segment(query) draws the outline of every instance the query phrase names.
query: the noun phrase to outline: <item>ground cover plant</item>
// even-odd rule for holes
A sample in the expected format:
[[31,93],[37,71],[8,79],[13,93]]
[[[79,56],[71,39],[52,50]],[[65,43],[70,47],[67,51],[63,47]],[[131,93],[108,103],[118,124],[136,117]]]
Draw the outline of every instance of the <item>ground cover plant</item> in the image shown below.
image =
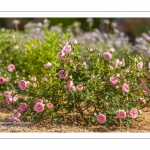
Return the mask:
[[[12,108],[12,115],[9,117],[14,124],[21,124],[26,121],[35,122],[47,119],[58,122],[67,122],[69,117],[74,122],[80,122],[86,125],[93,125],[97,124],[104,125],[108,128],[114,125],[121,127],[124,126],[130,127],[133,121],[142,115],[141,109],[149,105],[149,68],[149,57],[145,58],[145,55],[131,50],[134,46],[127,42],[121,46],[115,47],[112,43],[111,47],[108,43],[98,41],[95,47],[85,43],[85,44],[76,39],[74,34],[70,32],[59,33],[58,31],[53,31],[43,28],[44,34],[42,34],[42,38],[34,38],[28,34],[30,30],[28,30],[24,33],[17,31],[1,31],[0,40],[0,90],[1,102],[6,107]],[[115,39],[116,34],[110,34],[108,39]],[[26,34],[30,37],[22,41],[22,37]],[[123,41],[121,37],[116,39]],[[149,44],[147,39],[147,41],[147,47]]]

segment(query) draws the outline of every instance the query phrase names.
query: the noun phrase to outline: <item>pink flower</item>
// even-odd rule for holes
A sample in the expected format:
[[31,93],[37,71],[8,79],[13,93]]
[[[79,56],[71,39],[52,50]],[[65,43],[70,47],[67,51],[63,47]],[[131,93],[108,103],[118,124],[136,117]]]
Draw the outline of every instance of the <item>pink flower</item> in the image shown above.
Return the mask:
[[52,66],[50,62],[49,62],[43,66],[45,67],[43,68],[48,69]]
[[47,108],[52,108],[53,106],[53,104],[51,103],[47,103]]
[[42,77],[41,79],[42,81],[46,81],[48,79],[46,77]]
[[9,64],[7,67],[7,68],[9,72],[13,72],[15,69],[15,65],[13,64]]
[[68,88],[67,85],[64,85],[64,88],[67,89]]
[[59,77],[62,79],[64,79],[68,77],[68,72],[63,71],[65,70],[60,70],[59,73]]
[[72,71],[74,72],[78,69],[76,68],[78,67],[74,66]]
[[20,118],[21,117],[21,113],[17,112],[15,113],[15,117]]
[[65,56],[65,53],[62,51],[58,53],[59,58],[61,58]]
[[118,78],[112,76],[112,77],[109,78],[110,83],[115,85],[116,84],[119,82],[118,79]]
[[71,50],[71,46],[69,45],[65,45],[62,51],[64,51],[62,52],[66,54],[69,53]]
[[104,60],[108,61],[112,59],[112,54],[108,52],[105,52],[103,55]]
[[76,91],[76,87],[74,86],[73,86],[69,88],[69,91],[75,92]]
[[125,92],[129,92],[129,88],[130,89],[128,85],[129,84],[123,84],[122,87],[122,91]]
[[17,101],[18,97],[17,96],[11,97],[13,96],[6,96],[6,102],[9,104],[15,103]]
[[97,116],[97,120],[100,124],[104,124],[106,121],[106,116],[102,114],[101,114]]
[[8,104],[12,104],[13,103],[13,99],[12,96],[6,96],[6,101]]
[[142,69],[143,66],[143,62],[140,62],[137,64],[138,68]]
[[27,108],[27,104],[25,103],[20,103],[18,110],[20,110],[22,112],[26,110]]
[[27,82],[25,80],[21,80],[19,83],[19,87],[21,90],[25,90],[27,87]]
[[5,82],[5,78],[4,77],[0,77],[0,84],[4,84]]
[[9,91],[4,91],[4,93],[3,93],[5,97],[10,96],[11,96],[11,92]]
[[5,78],[5,82],[9,82],[9,78]]
[[116,112],[116,116],[119,118],[125,118],[126,116],[126,112],[123,110],[119,110]]
[[80,83],[78,86],[77,84],[77,89],[78,91],[82,91],[83,89],[83,87]]
[[38,113],[43,111],[44,109],[44,104],[39,102],[37,102],[34,107],[34,111],[36,111]]
[[39,99],[35,102],[38,103],[43,103],[43,100],[41,99]]
[[129,113],[131,118],[133,118],[133,119],[137,117],[138,115],[138,110],[136,108],[132,108]]
[[69,88],[73,87],[73,81],[71,80],[70,79],[67,83],[67,88]]
[[142,98],[141,97],[140,101],[144,106],[146,104],[146,100]]
[[10,118],[13,123],[16,124],[21,124],[20,118],[19,120],[13,113]]
[[62,43],[65,45],[68,45],[69,44],[68,40],[66,40]]

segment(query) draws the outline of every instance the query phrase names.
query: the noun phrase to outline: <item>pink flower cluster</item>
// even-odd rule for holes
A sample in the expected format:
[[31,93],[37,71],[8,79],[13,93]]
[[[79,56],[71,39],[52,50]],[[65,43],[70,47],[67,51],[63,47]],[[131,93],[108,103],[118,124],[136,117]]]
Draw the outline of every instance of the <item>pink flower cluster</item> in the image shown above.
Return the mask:
[[59,73],[59,77],[62,79],[64,79],[68,77],[68,72],[63,71],[65,70],[60,70]]
[[9,80],[9,78],[0,77],[0,85],[5,83],[6,82],[10,81]]
[[9,105],[15,103],[18,99],[18,95],[15,95],[13,98],[11,94],[12,94],[10,91],[4,91],[4,93],[3,93],[6,99],[6,101]]
[[66,40],[62,43],[64,43],[64,46],[61,52],[58,53],[59,58],[61,58],[65,56],[65,54],[68,54],[71,50],[71,45],[68,44],[70,43]]
[[115,64],[116,69],[117,68],[120,67],[124,67],[125,65],[125,61],[124,57],[121,61],[119,58],[116,58],[114,62]]
[[[138,110],[136,108],[132,108],[129,112],[130,117],[134,119],[135,118],[138,116]],[[116,112],[116,116],[119,118],[126,118],[126,112],[123,110],[119,110],[117,111]]]
[[42,112],[44,110],[44,106],[43,101],[42,99],[38,99],[36,102],[35,106],[34,107],[34,111],[36,111],[38,113]]
[[20,104],[17,110],[15,110],[15,113],[11,115],[11,121],[15,124],[21,124],[21,120],[19,119],[22,113],[27,110],[27,104],[25,103],[20,103]]
[[82,84],[80,84],[76,86],[74,86],[74,84],[72,80],[69,80],[65,86],[64,84],[64,88],[69,89],[69,91],[71,91],[75,92],[76,90],[81,91],[83,90],[83,88]]

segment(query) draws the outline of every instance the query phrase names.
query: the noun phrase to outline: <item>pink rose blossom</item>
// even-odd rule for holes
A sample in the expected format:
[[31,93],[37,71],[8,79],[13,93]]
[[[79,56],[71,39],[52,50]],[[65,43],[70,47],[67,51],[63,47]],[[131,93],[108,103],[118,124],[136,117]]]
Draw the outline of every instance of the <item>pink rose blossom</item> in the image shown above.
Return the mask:
[[78,91],[82,91],[83,89],[83,87],[80,83],[78,86],[77,84],[77,89]]
[[6,96],[6,102],[9,104],[15,103],[17,101],[18,97],[17,96],[11,97],[13,96]]
[[48,63],[44,65],[45,70],[46,69],[49,69],[52,65],[49,61]]
[[141,98],[140,101],[144,106],[146,104],[146,100]]
[[9,91],[4,91],[4,95],[5,97],[10,96],[11,96],[11,92]]
[[97,116],[97,120],[100,124],[104,124],[106,121],[106,116],[102,114],[101,114]]
[[109,78],[110,83],[115,85],[116,84],[119,82],[118,79],[118,78],[112,76],[112,77]]
[[42,81],[46,81],[48,79],[46,77],[42,77],[41,79]]
[[69,44],[68,40],[66,40],[62,43],[65,45],[68,45]]
[[62,51],[58,53],[59,58],[61,58],[65,56],[65,53]]
[[9,82],[9,78],[5,78],[5,82]]
[[53,104],[51,103],[47,103],[47,108],[52,108],[53,106]]
[[133,119],[137,117],[138,115],[138,110],[136,108],[132,108],[129,113],[131,118],[133,118]]
[[15,69],[15,65],[13,64],[9,64],[7,67],[7,68],[9,72],[13,72]]
[[21,90],[25,90],[27,87],[27,82],[25,80],[21,80],[19,83],[19,87]]
[[116,116],[119,118],[125,118],[126,116],[126,112],[123,110],[119,110],[116,112]]
[[129,88],[130,89],[128,85],[129,84],[123,84],[122,87],[122,91],[125,92],[129,92]]
[[43,103],[43,100],[41,99],[39,99],[35,102],[38,103]]
[[71,45],[65,45],[62,51],[64,51],[62,52],[66,54],[69,53],[71,50]]
[[74,86],[73,86],[69,88],[69,91],[75,92],[76,91],[76,87]]
[[75,72],[76,72],[77,68],[78,67],[74,66],[72,71]]
[[0,84],[4,84],[5,82],[5,78],[4,77],[0,77]]
[[16,124],[21,124],[20,118],[19,120],[13,113],[10,118],[13,123]]
[[108,52],[105,52],[103,55],[104,60],[108,61],[112,59],[112,54]]
[[140,62],[137,64],[138,68],[142,69],[143,66],[143,62]]
[[44,109],[44,104],[39,102],[37,102],[34,107],[34,111],[36,111],[38,113],[42,112]]
[[17,112],[15,113],[15,117],[20,118],[21,117],[21,113]]
[[65,83],[64,87],[66,90],[68,88],[66,84]]
[[26,110],[27,108],[27,104],[25,103],[20,103],[18,110],[20,110],[22,112]]
[[71,80],[70,79],[67,83],[67,88],[72,88],[73,86],[73,81]]
[[13,99],[12,96],[6,96],[6,101],[8,104],[12,104],[13,103]]
[[64,79],[68,77],[68,72],[63,71],[65,70],[60,70],[59,73],[59,77],[62,79]]

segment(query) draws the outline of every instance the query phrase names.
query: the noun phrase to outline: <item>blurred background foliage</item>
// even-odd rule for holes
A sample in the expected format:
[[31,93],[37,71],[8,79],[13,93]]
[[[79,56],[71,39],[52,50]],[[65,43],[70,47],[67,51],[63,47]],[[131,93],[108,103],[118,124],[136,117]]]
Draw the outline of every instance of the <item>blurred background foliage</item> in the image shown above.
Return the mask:
[[[50,21],[50,26],[59,25],[64,29],[71,25],[75,22],[80,22],[81,24],[81,26],[80,26],[83,31],[88,31],[89,29],[88,22],[90,22],[91,20],[89,19],[92,19],[92,27],[91,26],[90,30],[97,28],[101,30],[102,32],[105,31],[106,31],[104,23],[105,20],[107,20],[110,22],[116,22],[117,24],[117,28],[121,31],[125,33],[130,39],[130,41],[134,43],[135,37],[142,36],[140,35],[144,32],[148,32],[150,29],[150,18],[48,18]],[[15,27],[13,23],[13,20],[16,19],[20,21],[19,28],[19,30],[24,30],[24,25],[31,21],[36,23],[41,22],[46,18],[0,18],[0,28],[13,29],[15,29]],[[110,30],[109,32],[111,32]]]

